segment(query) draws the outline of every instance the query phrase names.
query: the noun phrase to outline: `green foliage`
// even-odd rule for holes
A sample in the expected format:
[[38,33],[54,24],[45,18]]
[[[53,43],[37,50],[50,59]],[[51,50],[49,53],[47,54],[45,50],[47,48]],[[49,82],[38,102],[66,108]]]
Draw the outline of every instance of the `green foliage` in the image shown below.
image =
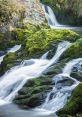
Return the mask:
[[31,55],[35,53],[35,52],[38,53],[44,52],[50,49],[50,47],[56,43],[57,43],[64,40],[64,41],[68,41],[72,42],[77,41],[75,40],[79,38],[79,35],[74,32],[73,32],[69,30],[57,30],[45,29],[41,29],[41,30],[36,32],[27,38],[26,45],[26,50],[27,50],[29,55]]
[[[47,51],[50,50],[52,50],[52,53],[49,53],[49,58],[51,58],[54,54],[56,49],[59,42],[64,41],[74,42],[80,38],[80,36],[76,33],[72,31],[68,30],[53,30],[49,28],[46,26],[41,26],[43,25],[39,26],[31,25],[30,24],[26,26],[20,29],[21,28],[18,28],[14,31],[11,32],[11,36],[9,36],[13,38],[11,40],[11,38],[7,40],[7,42],[2,39],[1,44],[5,46],[1,46],[5,48],[10,47],[14,44],[17,43],[21,43],[22,45],[22,49],[21,47],[20,51],[16,52],[15,56],[14,53],[10,54],[6,56],[5,57],[3,63],[1,63],[0,73],[4,73],[7,70],[11,68],[9,67],[12,67],[18,63],[15,61],[21,61],[25,59],[28,59],[34,57],[38,58],[39,57]],[[12,57],[12,59],[8,59],[11,57]],[[7,62],[6,60],[7,58]],[[3,43],[4,42],[6,43]]]
[[82,38],[78,40],[74,43],[72,45],[61,57],[60,59],[67,58],[70,60],[76,58],[82,57]]
[[[10,21],[12,21],[14,16],[18,18],[20,19],[18,20],[23,20],[24,16],[25,8],[22,4],[19,4],[21,3],[16,1],[18,0],[0,0],[0,26],[9,25],[8,24],[12,22]],[[14,21],[13,22],[14,24]],[[3,24],[4,24],[5,25],[3,25]]]
[[17,58],[16,53],[11,53],[7,54],[4,58],[2,64],[1,62],[0,73],[1,76],[4,72],[5,74],[5,71],[9,70],[11,68],[16,65],[16,60]]

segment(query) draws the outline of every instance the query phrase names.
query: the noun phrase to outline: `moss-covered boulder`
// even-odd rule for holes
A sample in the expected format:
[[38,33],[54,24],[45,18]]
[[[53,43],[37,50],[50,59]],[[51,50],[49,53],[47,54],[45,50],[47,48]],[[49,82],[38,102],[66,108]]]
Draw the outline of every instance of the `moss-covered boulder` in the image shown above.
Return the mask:
[[58,30],[44,29],[40,29],[42,30],[38,31],[32,35],[27,38],[26,45],[25,50],[26,48],[26,50],[30,56],[34,56],[35,52],[37,56],[38,53],[39,55],[40,53],[40,55],[49,50],[55,47],[53,46],[55,45],[62,41],[66,41],[73,42],[77,40],[79,37],[80,39],[79,35],[72,31],[68,30]]
[[0,65],[0,75],[2,75],[11,68],[18,65],[18,63],[19,65],[21,61],[22,60],[17,58],[17,54],[15,53],[8,53],[4,58],[1,64]]
[[[64,107],[64,108],[57,112],[57,113],[59,116],[59,117],[63,116],[64,115],[68,115],[73,116],[80,117],[78,116],[80,112],[81,114],[82,112],[82,83],[80,83],[74,90],[71,97],[70,98],[67,103]],[[60,116],[60,115],[61,115],[62,116]]]
[[40,105],[44,102],[47,95],[47,92],[52,89],[52,77],[48,76],[44,76],[40,77],[36,79],[29,80],[24,86],[18,93],[18,94],[14,100],[15,103],[23,107],[23,108],[26,107],[32,108]]
[[60,57],[60,59],[67,58],[70,60],[73,59],[77,58],[81,58],[82,56],[82,38],[76,41],[76,42],[72,44],[70,48],[68,48],[66,52]]

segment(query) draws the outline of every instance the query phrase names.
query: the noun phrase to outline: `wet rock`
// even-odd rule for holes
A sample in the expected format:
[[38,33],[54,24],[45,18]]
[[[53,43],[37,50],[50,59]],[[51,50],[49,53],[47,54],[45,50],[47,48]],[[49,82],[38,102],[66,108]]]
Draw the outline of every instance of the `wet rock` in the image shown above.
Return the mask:
[[2,56],[6,53],[4,51],[0,51],[0,56]]
[[72,72],[71,75],[73,78],[77,79],[77,80],[82,82],[82,73],[78,72]]
[[55,76],[53,80],[55,83],[57,89],[59,89],[65,86],[70,86],[75,82],[69,77],[58,75],[56,76]]
[[46,96],[44,92],[40,93],[34,95],[29,99],[28,106],[32,108],[38,106],[40,106],[45,100]]
[[57,113],[59,117],[62,117],[64,115],[76,116],[79,117],[76,115],[79,115],[79,113],[82,113],[82,83],[80,83],[74,90],[72,94],[72,95],[67,103],[64,107],[64,108],[58,111]]

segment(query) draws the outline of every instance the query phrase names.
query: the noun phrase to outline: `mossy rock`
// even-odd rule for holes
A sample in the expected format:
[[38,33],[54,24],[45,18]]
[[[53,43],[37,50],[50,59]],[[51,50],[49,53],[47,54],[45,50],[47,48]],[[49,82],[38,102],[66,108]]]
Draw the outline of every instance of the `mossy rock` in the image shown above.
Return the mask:
[[[52,84],[51,86],[52,82],[52,79],[49,77],[41,77],[36,79],[30,80],[25,84],[25,85],[18,93],[18,94],[14,100],[15,103],[19,105],[19,106],[32,108],[40,105],[43,103],[47,95],[46,95],[48,91],[52,89]],[[47,82],[47,86],[46,84]]]
[[75,42],[76,40],[80,38],[80,36],[76,33],[72,31],[68,30],[58,30],[44,29],[40,29],[42,30],[38,31],[32,35],[28,37],[26,43],[26,47],[25,48],[28,53],[29,56],[34,56],[35,52],[37,56],[37,54],[42,54],[47,51],[53,48],[54,48],[58,47],[54,45],[57,45],[59,42],[64,41]]
[[[5,56],[5,60],[4,58],[2,65],[1,63],[0,72],[1,74],[5,72],[17,64],[17,61],[20,61],[31,58],[40,58],[42,55],[43,54],[48,51],[51,50],[51,54],[49,51],[48,58],[53,58],[51,57],[55,55],[54,54],[57,48],[59,42],[64,41],[74,42],[80,38],[80,36],[76,33],[72,31],[68,30],[53,30],[45,26],[44,25],[44,29],[42,25],[38,26],[30,25],[28,25],[24,27],[20,29],[21,28],[19,28],[12,32],[12,35],[16,34],[15,35],[15,41],[18,43],[22,43],[22,47],[19,52],[18,50],[15,55],[13,52],[12,55],[11,54],[7,56]],[[12,57],[12,59],[9,59],[8,56],[13,56]],[[10,46],[9,44],[8,46]],[[7,62],[6,60],[7,58]]]
[[57,116],[60,117],[77,117],[75,116],[68,115],[62,114],[64,115]]
[[77,58],[81,58],[82,56],[82,38],[76,41],[76,42],[71,45],[71,47],[66,50],[60,58],[61,59],[68,58],[68,60],[74,59]]
[[76,72],[72,72],[71,75],[73,78],[77,79],[77,80],[82,82],[82,73]]
[[74,90],[72,94],[72,95],[67,103],[64,108],[58,111],[57,113],[59,116],[64,114],[68,115],[72,115],[73,116],[74,115],[75,117],[78,113],[82,113],[82,83],[80,83]]
[[4,58],[0,66],[0,75],[2,75],[6,72],[4,71],[7,71],[14,66],[18,65],[20,61],[20,59],[18,62],[16,53],[8,53]]

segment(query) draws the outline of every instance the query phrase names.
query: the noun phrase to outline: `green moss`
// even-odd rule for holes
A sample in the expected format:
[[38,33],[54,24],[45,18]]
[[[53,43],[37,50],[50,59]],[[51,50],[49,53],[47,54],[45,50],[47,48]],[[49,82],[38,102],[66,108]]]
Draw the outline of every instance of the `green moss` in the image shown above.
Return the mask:
[[72,45],[61,57],[60,59],[67,58],[70,60],[76,58],[82,57],[82,38],[78,40],[74,43]]
[[58,116],[60,117],[77,117],[75,116],[68,115],[63,114],[63,115]]
[[16,60],[17,58],[16,53],[11,53],[7,54],[4,58],[2,64],[1,62],[0,73],[1,76],[4,72],[5,74],[5,71],[9,70],[11,68],[16,65]]
[[71,97],[70,98],[65,107],[58,112],[58,114],[59,116],[63,114],[76,115],[79,113],[82,113],[82,83],[80,83],[74,90]]
[[69,30],[58,30],[44,29],[40,29],[42,30],[38,31],[32,35],[28,38],[27,39],[26,46],[26,50],[30,56],[31,55],[32,55],[36,53],[37,54],[41,54],[48,50],[52,47],[52,45],[56,44],[61,41],[63,41],[63,40],[72,42],[76,41],[76,39],[80,38],[80,36],[74,32],[73,32]]
[[[38,105],[39,105],[44,101],[45,97],[45,92],[51,90],[52,88],[51,83],[52,85],[52,80],[50,76],[45,76],[37,78],[36,78],[28,81],[24,86],[18,93],[18,97],[17,95],[16,98],[15,97],[14,102],[18,104],[23,106],[24,108],[24,106],[35,107]],[[47,86],[46,84],[47,82]]]

